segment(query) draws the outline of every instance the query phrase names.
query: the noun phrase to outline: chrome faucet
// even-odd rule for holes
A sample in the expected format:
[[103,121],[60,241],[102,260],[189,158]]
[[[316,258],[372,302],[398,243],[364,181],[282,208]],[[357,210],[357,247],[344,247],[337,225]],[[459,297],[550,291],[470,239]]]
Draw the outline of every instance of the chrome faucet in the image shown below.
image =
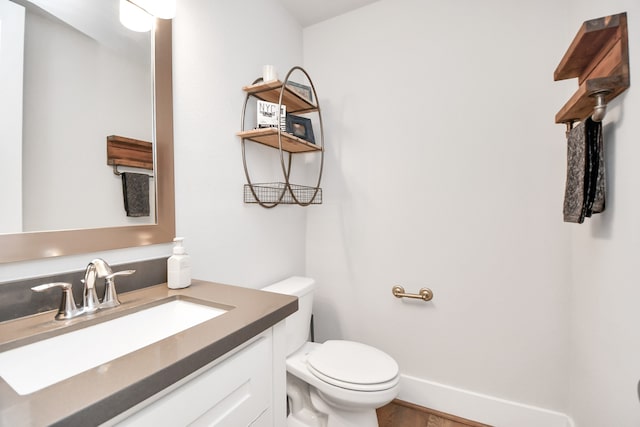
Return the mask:
[[[71,283],[59,282],[44,284],[30,288],[36,292],[42,292],[49,289],[58,287],[62,288],[62,299],[58,312],[55,317],[56,320],[65,320],[73,318],[83,314],[90,314],[95,312],[100,309],[119,306],[120,302],[117,296],[115,286],[115,276],[132,275],[136,270],[127,270],[119,271],[114,273],[108,263],[102,259],[96,258],[89,263],[85,271],[84,279],[80,280],[84,284],[83,295],[83,303],[81,307],[76,306],[73,296]],[[97,278],[105,278],[105,291],[102,303],[98,298],[95,286]]]
[[82,281],[84,285],[83,296],[83,309],[85,313],[93,313],[99,309],[100,304],[95,287],[96,278],[104,278],[113,273],[107,262],[100,258],[96,258],[89,263],[86,269],[84,278]]

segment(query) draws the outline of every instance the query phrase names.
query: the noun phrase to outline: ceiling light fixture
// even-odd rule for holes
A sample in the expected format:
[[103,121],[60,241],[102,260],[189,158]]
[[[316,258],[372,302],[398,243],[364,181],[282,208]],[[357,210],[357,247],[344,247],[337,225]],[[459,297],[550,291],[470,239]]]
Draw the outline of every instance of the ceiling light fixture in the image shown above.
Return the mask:
[[150,31],[153,26],[155,18],[168,19],[174,18],[176,13],[176,0],[120,0],[120,22],[127,28],[133,31],[142,32]]

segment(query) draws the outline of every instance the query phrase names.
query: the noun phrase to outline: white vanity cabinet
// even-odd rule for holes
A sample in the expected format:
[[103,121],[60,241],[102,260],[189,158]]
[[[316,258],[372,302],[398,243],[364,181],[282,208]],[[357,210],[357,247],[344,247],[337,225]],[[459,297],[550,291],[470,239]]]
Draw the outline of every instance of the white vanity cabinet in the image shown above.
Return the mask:
[[286,381],[284,324],[280,322],[267,330],[195,372],[181,381],[155,395],[112,420],[104,425],[131,426],[207,426],[230,427],[250,426],[261,427],[278,427],[286,425]]

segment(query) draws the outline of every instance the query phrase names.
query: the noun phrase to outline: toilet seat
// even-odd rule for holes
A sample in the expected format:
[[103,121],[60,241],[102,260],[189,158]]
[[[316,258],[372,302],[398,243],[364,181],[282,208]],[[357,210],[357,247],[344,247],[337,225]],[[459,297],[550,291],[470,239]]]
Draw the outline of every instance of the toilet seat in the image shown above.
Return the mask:
[[378,349],[361,343],[342,340],[329,340],[308,354],[307,367],[313,375],[329,384],[349,390],[362,391],[379,391],[389,389],[397,385],[399,380],[399,367],[393,358]]

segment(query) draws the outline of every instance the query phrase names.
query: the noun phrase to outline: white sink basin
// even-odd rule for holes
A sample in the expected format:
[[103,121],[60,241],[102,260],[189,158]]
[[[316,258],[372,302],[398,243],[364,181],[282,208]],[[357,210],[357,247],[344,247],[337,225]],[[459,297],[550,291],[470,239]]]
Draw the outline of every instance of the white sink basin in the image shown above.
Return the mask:
[[181,300],[174,300],[169,302],[146,309],[121,317],[0,353],[0,376],[20,395],[29,394],[144,347],[225,313],[226,310]]

